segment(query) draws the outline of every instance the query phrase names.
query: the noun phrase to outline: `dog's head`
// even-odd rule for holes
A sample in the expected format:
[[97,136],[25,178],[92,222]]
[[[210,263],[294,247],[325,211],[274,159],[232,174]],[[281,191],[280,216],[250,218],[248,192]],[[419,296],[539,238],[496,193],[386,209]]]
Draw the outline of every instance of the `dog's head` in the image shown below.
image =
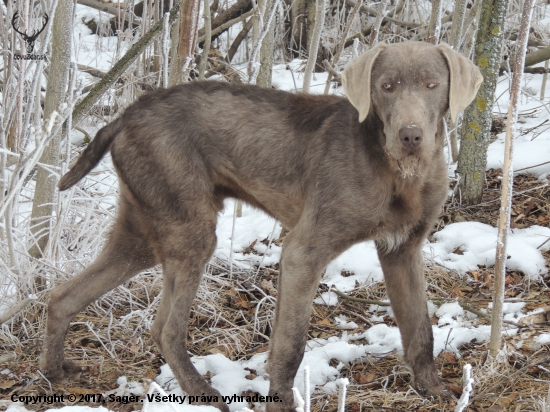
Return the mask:
[[478,68],[470,61],[445,44],[435,45],[421,42],[406,42],[389,45],[380,43],[349,64],[342,74],[344,89],[350,102],[359,112],[359,122],[363,122],[371,110],[380,118],[384,126],[385,141],[385,150],[395,160],[404,177],[419,174],[421,161],[430,159],[436,149],[436,135],[438,123],[449,108],[453,123],[458,114],[467,107],[474,98],[483,79]]

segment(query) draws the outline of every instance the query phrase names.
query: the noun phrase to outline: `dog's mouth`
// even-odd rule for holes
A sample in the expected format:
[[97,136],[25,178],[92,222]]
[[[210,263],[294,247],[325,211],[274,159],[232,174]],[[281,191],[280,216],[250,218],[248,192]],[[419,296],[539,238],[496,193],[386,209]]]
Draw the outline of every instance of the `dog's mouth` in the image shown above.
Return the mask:
[[416,155],[411,154],[403,157],[400,159],[396,160],[400,171],[403,178],[408,178],[415,177],[419,175],[420,163],[420,158]]

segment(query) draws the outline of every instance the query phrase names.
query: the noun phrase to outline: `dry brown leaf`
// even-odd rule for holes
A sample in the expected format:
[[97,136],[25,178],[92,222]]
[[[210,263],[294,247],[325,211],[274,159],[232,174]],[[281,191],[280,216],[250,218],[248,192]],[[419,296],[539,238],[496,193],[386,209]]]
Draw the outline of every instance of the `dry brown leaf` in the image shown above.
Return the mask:
[[537,324],[544,323],[548,321],[548,313],[550,308],[546,307],[545,307],[543,312],[541,312],[529,315],[522,318],[518,321],[519,324],[524,325],[532,325]]
[[443,352],[445,353],[441,353],[441,356],[446,362],[454,364],[457,364],[458,362],[455,354],[450,352]]
[[518,394],[514,392],[509,395],[505,396],[499,398],[496,403],[501,406],[507,406],[511,404],[518,398]]
[[260,287],[271,296],[276,297],[278,293],[271,280],[269,280],[263,279],[260,284]]
[[360,384],[366,384],[371,382],[375,380],[376,376],[376,375],[372,373],[366,374],[356,373],[354,376],[355,381]]
[[249,302],[246,294],[240,293],[235,299],[235,304],[243,308],[248,309],[250,308],[250,302]]
[[330,321],[326,318],[325,318],[322,320],[315,323],[318,325],[323,325],[330,326],[332,325]]
[[463,390],[463,388],[459,386],[450,384],[445,385],[456,395],[460,396],[462,394]]
[[68,390],[71,394],[80,395],[85,395],[91,393],[91,390],[89,389],[78,387],[72,387],[74,388],[69,388]]
[[0,389],[6,389],[10,388],[16,384],[17,382],[14,380],[0,380]]

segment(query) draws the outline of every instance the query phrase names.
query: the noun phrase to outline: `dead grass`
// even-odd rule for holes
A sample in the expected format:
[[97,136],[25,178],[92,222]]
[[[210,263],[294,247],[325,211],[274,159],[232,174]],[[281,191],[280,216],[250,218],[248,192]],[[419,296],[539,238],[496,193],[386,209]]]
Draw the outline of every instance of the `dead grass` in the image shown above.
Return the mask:
[[[53,393],[78,394],[101,393],[118,387],[116,379],[123,374],[130,381],[140,381],[147,388],[165,362],[156,349],[148,331],[151,326],[161,289],[160,270],[156,269],[135,278],[92,305],[72,323],[66,341],[66,356],[84,366],[84,372],[79,380],[51,386],[39,373],[37,367],[44,327],[44,305],[48,295],[44,293],[18,317],[0,328],[0,353],[15,353],[16,359],[0,364],[0,371],[7,368],[14,376],[0,375],[0,399],[8,399],[14,393],[33,395]],[[548,321],[520,328],[516,334],[505,336],[506,352],[498,362],[487,358],[486,344],[468,343],[461,348],[458,355],[443,352],[436,360],[437,368],[455,393],[453,398],[423,398],[410,387],[410,375],[399,356],[392,353],[382,358],[369,357],[344,366],[339,373],[350,380],[347,399],[347,410],[352,412],[373,411],[453,411],[461,391],[462,368],[467,363],[472,364],[475,383],[475,392],[468,411],[550,411],[550,354],[547,346],[536,345],[532,337],[548,330]],[[221,353],[233,360],[247,358],[267,349],[273,318],[278,270],[277,266],[256,271],[233,268],[233,279],[229,279],[228,263],[213,259],[209,266],[195,303],[190,321],[190,352],[196,355]],[[491,299],[492,269],[482,267],[463,276],[429,263],[426,272],[429,299],[440,303],[457,300],[477,310],[486,308]],[[335,316],[344,315],[359,325],[358,333],[372,326],[365,305],[341,299],[337,306],[314,306],[309,339],[324,338],[342,334],[333,321]],[[548,305],[550,292],[546,282],[530,282],[519,272],[507,272],[506,295],[508,299],[526,301],[528,310]],[[544,188],[526,192],[514,199],[517,214],[516,225],[546,222],[550,189]],[[491,202],[496,175],[488,174],[487,205],[477,208],[461,208],[450,202],[439,224],[444,225],[454,221],[473,220],[494,224],[499,202]],[[350,295],[367,299],[385,299],[386,295],[383,282],[359,286]],[[312,398],[312,411],[336,412],[337,396],[318,393]],[[141,404],[106,403],[106,407],[116,411],[129,411],[141,408]],[[533,177],[519,177],[517,191],[535,188]],[[26,407],[39,411],[63,405],[36,404]],[[391,317],[385,315],[384,322],[389,325],[396,325]],[[489,324],[487,319],[478,319],[479,324]],[[545,252],[546,261],[550,263],[550,253]],[[321,285],[319,293],[326,291],[326,286]],[[531,208],[525,209],[526,202]]]

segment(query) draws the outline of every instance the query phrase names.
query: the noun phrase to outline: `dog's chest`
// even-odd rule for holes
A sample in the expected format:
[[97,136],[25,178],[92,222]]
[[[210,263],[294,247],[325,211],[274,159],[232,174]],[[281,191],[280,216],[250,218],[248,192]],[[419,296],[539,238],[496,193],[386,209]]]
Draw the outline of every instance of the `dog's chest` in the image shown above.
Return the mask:
[[390,196],[384,201],[385,205],[382,209],[376,225],[377,229],[374,238],[377,242],[388,250],[393,250],[406,240],[414,227],[418,225],[422,218],[424,207],[420,193],[411,190],[410,192],[402,194],[394,194]]

